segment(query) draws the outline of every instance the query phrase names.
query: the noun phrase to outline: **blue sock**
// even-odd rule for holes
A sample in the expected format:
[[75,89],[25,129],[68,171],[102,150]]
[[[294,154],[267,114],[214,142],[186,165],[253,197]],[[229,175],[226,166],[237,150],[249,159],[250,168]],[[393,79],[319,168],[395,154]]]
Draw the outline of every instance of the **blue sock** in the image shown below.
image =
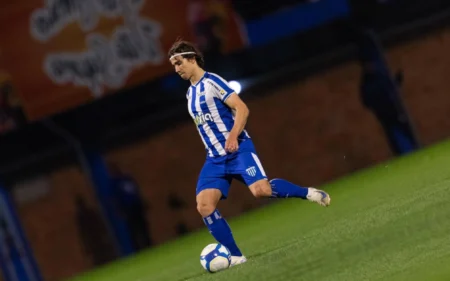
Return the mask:
[[298,186],[287,181],[282,179],[271,179],[270,183],[272,187],[272,198],[301,198],[306,199],[306,197],[308,193],[308,188]]
[[233,237],[230,227],[226,221],[221,215],[217,209],[211,214],[203,219],[210,232],[217,241],[218,242],[228,248],[232,256],[242,256],[241,252],[237,246]]

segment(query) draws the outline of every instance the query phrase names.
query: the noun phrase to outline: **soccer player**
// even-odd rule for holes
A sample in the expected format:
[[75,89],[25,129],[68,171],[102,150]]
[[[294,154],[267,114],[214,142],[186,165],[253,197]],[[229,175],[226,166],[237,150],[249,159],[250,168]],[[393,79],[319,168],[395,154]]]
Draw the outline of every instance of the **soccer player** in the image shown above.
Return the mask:
[[303,198],[327,207],[330,203],[330,197],[326,192],[310,187],[302,187],[281,179],[268,180],[251,139],[245,128],[250,111],[241,99],[230,87],[226,81],[218,75],[204,70],[204,60],[202,55],[192,43],[179,40],[173,44],[169,52],[169,59],[175,70],[183,79],[190,81],[191,85],[186,94],[188,110],[195,124],[206,149],[206,160],[199,176],[196,191],[197,209],[210,232],[216,240],[230,250],[232,256],[231,265],[233,266],[248,261],[236,244],[229,226],[217,209],[218,202],[227,198],[229,189],[232,179],[236,179],[246,184],[254,196],[258,198],[270,197],[275,198]]

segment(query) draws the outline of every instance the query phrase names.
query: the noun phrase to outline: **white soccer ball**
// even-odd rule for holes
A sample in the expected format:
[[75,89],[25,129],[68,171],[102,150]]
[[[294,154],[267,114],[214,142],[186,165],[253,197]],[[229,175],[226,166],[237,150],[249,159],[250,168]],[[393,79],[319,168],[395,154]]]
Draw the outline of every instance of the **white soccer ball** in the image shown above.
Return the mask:
[[214,243],[206,246],[202,251],[200,255],[200,262],[204,269],[209,272],[213,273],[229,268],[231,261],[231,254],[229,250],[224,246],[220,244]]

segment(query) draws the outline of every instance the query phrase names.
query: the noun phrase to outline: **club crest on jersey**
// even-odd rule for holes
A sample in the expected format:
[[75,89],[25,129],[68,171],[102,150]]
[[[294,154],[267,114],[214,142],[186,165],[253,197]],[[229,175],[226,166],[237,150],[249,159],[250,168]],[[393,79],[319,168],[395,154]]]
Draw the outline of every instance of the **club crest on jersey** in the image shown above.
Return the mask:
[[206,114],[201,113],[201,114],[195,116],[194,121],[197,126],[200,125],[202,125],[208,122],[209,121],[213,121],[212,115],[210,113],[206,113]]

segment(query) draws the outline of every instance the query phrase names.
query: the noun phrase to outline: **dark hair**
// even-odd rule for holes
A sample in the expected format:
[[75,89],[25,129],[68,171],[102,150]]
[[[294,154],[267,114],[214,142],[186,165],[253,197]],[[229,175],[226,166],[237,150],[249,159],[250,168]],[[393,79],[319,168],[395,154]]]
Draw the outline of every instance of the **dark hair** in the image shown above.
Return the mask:
[[194,44],[186,41],[181,40],[177,40],[172,46],[169,51],[168,54],[169,57],[177,53],[188,52],[195,52],[195,54],[190,54],[182,55],[183,58],[191,59],[194,58],[199,66],[204,69],[205,62],[202,54]]

